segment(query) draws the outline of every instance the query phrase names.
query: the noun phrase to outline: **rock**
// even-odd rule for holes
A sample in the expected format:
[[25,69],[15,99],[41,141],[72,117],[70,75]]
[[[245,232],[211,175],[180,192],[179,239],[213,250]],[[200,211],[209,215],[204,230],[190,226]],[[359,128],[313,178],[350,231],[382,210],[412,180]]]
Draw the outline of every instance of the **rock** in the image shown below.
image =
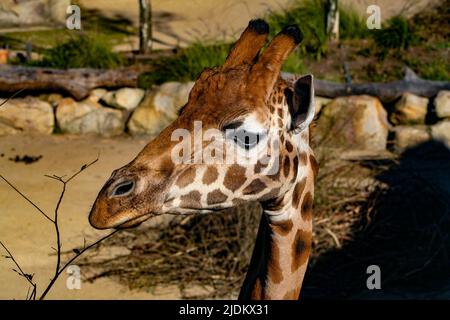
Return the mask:
[[349,161],[358,161],[377,160],[381,160],[394,159],[396,155],[386,150],[344,150],[339,153],[339,159]]
[[13,127],[6,124],[3,124],[1,118],[1,114],[0,117],[0,136],[7,135],[9,135],[14,134],[19,132],[19,130],[18,130]]
[[315,96],[315,117],[319,117],[318,116],[322,108],[332,101],[333,100],[328,98],[317,96]]
[[78,102],[75,101],[71,98],[64,98],[59,104],[56,110],[56,118],[59,126],[63,133],[79,134],[92,133],[108,137],[119,135],[124,131],[124,122],[122,112],[117,110],[103,107],[99,104],[88,99]]
[[167,82],[157,88],[150,94],[146,96],[144,100],[134,112],[128,123],[129,132],[133,135],[157,135],[168,125],[178,117],[178,113],[181,107],[187,103],[190,91],[195,83],[191,82],[186,83],[172,82]]
[[67,12],[67,8],[71,5],[71,1],[69,0],[48,0],[48,3],[50,18],[55,22],[62,25],[66,23],[67,15],[66,10]]
[[393,113],[391,115],[390,119],[392,123],[397,124],[421,124],[425,123],[425,118],[427,113],[427,109],[429,100],[426,98],[417,96],[413,94],[407,92],[402,95],[399,101],[395,104]]
[[144,97],[145,93],[144,89],[134,88],[122,88],[118,90],[106,93],[102,98],[103,102],[112,107],[121,109],[132,110],[136,108]]
[[67,7],[71,4],[70,0],[9,0],[0,0],[0,28],[31,26],[54,26],[56,22],[59,25],[65,25],[67,16],[66,13]]
[[321,115],[317,121],[317,125],[312,131],[312,136],[315,143],[322,146],[341,149],[366,150],[384,150],[386,147],[389,125],[387,121],[387,113],[378,99],[374,97],[362,95],[362,96],[339,97],[333,100],[322,109]]
[[186,104],[188,100],[189,94],[195,82],[182,83],[178,82],[166,82],[156,89],[153,103],[156,109],[161,112],[167,115],[169,118],[174,119],[177,117],[179,109]]
[[97,88],[93,90],[92,90],[87,98],[88,99],[94,102],[99,102],[108,92],[106,89],[102,88]]
[[49,18],[46,4],[44,0],[27,1],[4,0],[0,2],[0,28],[7,28],[19,26],[25,26],[30,25],[43,24]]
[[450,91],[440,91],[436,97],[434,101],[434,105],[436,110],[436,113],[439,118],[450,118]]
[[64,97],[60,94],[56,93],[52,93],[48,95],[47,100],[53,107],[56,107],[63,98]]
[[63,96],[61,94],[57,93],[52,93],[48,94],[43,94],[39,95],[39,99],[48,102],[52,107],[56,107],[59,102],[63,99]]
[[450,120],[446,120],[441,122],[440,122],[432,126],[431,127],[431,135],[434,140],[436,140],[440,141],[444,143],[450,148]]
[[170,118],[164,113],[159,111],[155,108],[153,103],[154,97],[153,95],[148,95],[137,109],[133,113],[128,123],[128,130],[130,134],[135,135],[149,135],[154,136],[158,134],[168,125],[174,120]]
[[49,134],[53,133],[54,123],[54,119],[53,110],[50,104],[35,97],[25,97],[27,98],[13,99],[9,100],[7,103],[0,107],[0,134],[4,135],[7,134],[11,134],[23,131],[24,132],[33,132]]
[[398,126],[394,128],[395,134],[395,149],[399,151],[403,151],[404,150],[418,145],[430,140],[431,139],[431,135],[427,126],[421,125],[414,126]]

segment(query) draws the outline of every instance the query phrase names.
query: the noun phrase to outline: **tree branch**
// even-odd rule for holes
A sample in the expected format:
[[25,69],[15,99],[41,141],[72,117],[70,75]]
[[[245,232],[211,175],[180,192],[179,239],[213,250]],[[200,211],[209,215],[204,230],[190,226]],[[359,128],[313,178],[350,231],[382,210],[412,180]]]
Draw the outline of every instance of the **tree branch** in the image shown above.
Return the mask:
[[[56,250],[57,260],[55,268],[55,273],[41,295],[38,299],[43,300],[51,289],[59,277],[66,268],[85,252],[120,231],[120,225],[113,231],[97,240],[86,247],[85,240],[82,249],[75,249],[71,250],[76,254],[65,263],[66,264],[61,265],[61,254],[62,250],[61,241],[61,236],[58,223],[59,211],[67,189],[67,184],[75,178],[82,172],[97,162],[99,158],[98,156],[94,161],[84,165],[76,172],[68,178],[64,180],[63,176],[51,175],[44,175],[47,177],[53,179],[62,183],[62,189],[54,211],[54,218],[52,219],[46,214],[31,200],[19,190],[11,183],[7,179],[0,175],[0,176],[9,186],[30,203],[54,225],[56,236],[56,241],[57,245],[55,249]],[[18,270],[12,269],[17,273],[26,279],[33,288],[31,293],[29,296],[29,288],[27,294],[27,299],[36,300],[37,284],[32,281],[33,275],[25,273],[6,246],[0,241],[1,246],[4,248],[8,255],[4,257],[12,259]]]
[[32,281],[33,275],[29,274],[26,274],[21,267],[7,247],[0,241],[0,244],[4,249],[7,253],[9,255],[4,257],[6,258],[10,258],[14,263],[15,264],[19,271],[16,271],[20,276],[26,279],[29,284],[33,287],[33,289],[30,296],[28,298],[29,288],[27,294],[27,299],[33,300],[37,297],[36,296],[37,285]]
[[46,218],[51,222],[54,223],[53,219],[52,219],[28,197],[25,195],[19,190],[2,175],[0,173],[0,178],[2,179],[15,191],[27,201],[36,209]]

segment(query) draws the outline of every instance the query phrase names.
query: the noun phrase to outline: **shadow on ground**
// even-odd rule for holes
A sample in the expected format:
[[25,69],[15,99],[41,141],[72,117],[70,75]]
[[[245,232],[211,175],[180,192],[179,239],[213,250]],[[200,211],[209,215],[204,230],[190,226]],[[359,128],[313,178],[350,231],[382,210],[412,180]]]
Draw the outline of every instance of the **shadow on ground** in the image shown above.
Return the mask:
[[[137,32],[133,26],[133,22],[124,16],[118,15],[111,17],[106,16],[96,9],[84,9],[84,13],[83,17],[84,27],[91,30],[97,30],[102,33],[108,34],[112,33],[116,34],[120,34],[128,36],[138,35]],[[164,35],[177,40],[178,41],[183,41],[187,40],[179,37],[171,27],[170,22],[181,18],[177,15],[166,11],[152,11],[152,27],[154,31],[157,31]],[[153,38],[154,41],[164,44],[167,44],[160,39]]]
[[[397,163],[391,165],[389,169],[378,176],[378,180],[388,185],[388,188],[374,191],[364,209],[367,214],[362,214],[360,223],[352,241],[345,243],[342,248],[329,251],[319,257],[308,269],[302,292],[302,298],[402,299],[419,298],[450,298],[450,242],[449,238],[450,224],[450,150],[442,143],[431,141],[405,151]],[[368,265],[378,265],[381,270],[381,290],[368,290],[366,283],[369,276],[366,272]],[[363,165],[371,166],[376,164],[368,162]]]

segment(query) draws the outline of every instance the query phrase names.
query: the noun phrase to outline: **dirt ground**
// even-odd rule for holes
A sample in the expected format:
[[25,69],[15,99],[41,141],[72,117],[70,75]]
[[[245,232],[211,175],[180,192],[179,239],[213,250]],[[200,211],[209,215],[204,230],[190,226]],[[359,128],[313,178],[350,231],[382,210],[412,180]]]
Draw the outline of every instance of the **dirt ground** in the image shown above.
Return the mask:
[[[43,174],[69,175],[74,173],[83,165],[95,159],[99,154],[99,161],[85,171],[69,185],[66,198],[62,204],[60,218],[63,250],[70,250],[83,244],[83,237],[89,243],[105,233],[93,229],[88,223],[87,215],[98,191],[114,169],[126,164],[139,152],[149,139],[134,139],[127,137],[108,139],[92,137],[74,137],[58,135],[48,136],[16,136],[0,137],[0,173],[34,201],[48,214],[52,214],[60,192],[61,184],[46,177]],[[50,223],[6,184],[1,180],[0,185],[0,240],[8,247],[27,273],[34,273],[39,293],[54,271],[55,256],[51,247],[55,245],[55,234]],[[52,299],[170,299],[179,298],[179,290],[173,287],[157,288],[152,292],[131,291],[111,279],[103,278],[91,283],[82,282],[81,290],[69,290],[66,286],[67,274],[63,274],[47,298]],[[24,299],[27,293],[27,282],[11,270],[13,266],[10,260],[3,258],[4,251],[2,247],[0,263],[0,299]],[[31,164],[8,160],[18,155],[43,156],[40,160]]]
[[[238,35],[252,18],[261,17],[270,10],[277,10],[288,6],[293,0],[229,0],[225,1],[195,0],[186,1],[182,0],[152,0],[154,38],[158,41],[153,44],[155,49],[176,45],[183,45],[197,39],[225,39]],[[342,0],[341,5],[353,8],[363,15],[367,15],[366,10],[369,5],[378,5],[381,10],[381,18],[386,19],[394,15],[401,13],[408,15],[418,12],[429,4],[439,0],[400,0],[396,1],[386,0]],[[111,1],[107,0],[79,0],[78,2],[87,10],[96,10],[103,15],[112,18],[125,18],[131,21],[134,25],[138,25],[138,1],[132,0]]]

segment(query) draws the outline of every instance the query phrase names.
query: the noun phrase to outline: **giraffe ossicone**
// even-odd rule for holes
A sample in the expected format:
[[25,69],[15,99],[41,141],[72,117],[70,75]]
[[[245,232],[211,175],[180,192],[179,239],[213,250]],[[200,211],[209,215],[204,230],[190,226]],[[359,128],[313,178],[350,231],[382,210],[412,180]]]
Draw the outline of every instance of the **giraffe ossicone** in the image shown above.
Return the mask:
[[309,143],[309,126],[314,116],[314,100],[313,78],[310,74],[295,81],[284,81],[280,76],[281,65],[302,40],[302,34],[297,26],[288,26],[273,38],[265,50],[259,54],[268,37],[269,28],[266,22],[259,19],[251,21],[231,50],[223,66],[204,70],[198,78],[179,117],[146,146],[130,163],[114,171],[99,193],[90,213],[89,220],[92,226],[99,229],[135,227],[154,215],[167,214],[213,213],[251,201],[260,201],[263,211],[255,247],[247,275],[240,294],[241,299],[298,299],[311,248],[314,181],[318,167]]

